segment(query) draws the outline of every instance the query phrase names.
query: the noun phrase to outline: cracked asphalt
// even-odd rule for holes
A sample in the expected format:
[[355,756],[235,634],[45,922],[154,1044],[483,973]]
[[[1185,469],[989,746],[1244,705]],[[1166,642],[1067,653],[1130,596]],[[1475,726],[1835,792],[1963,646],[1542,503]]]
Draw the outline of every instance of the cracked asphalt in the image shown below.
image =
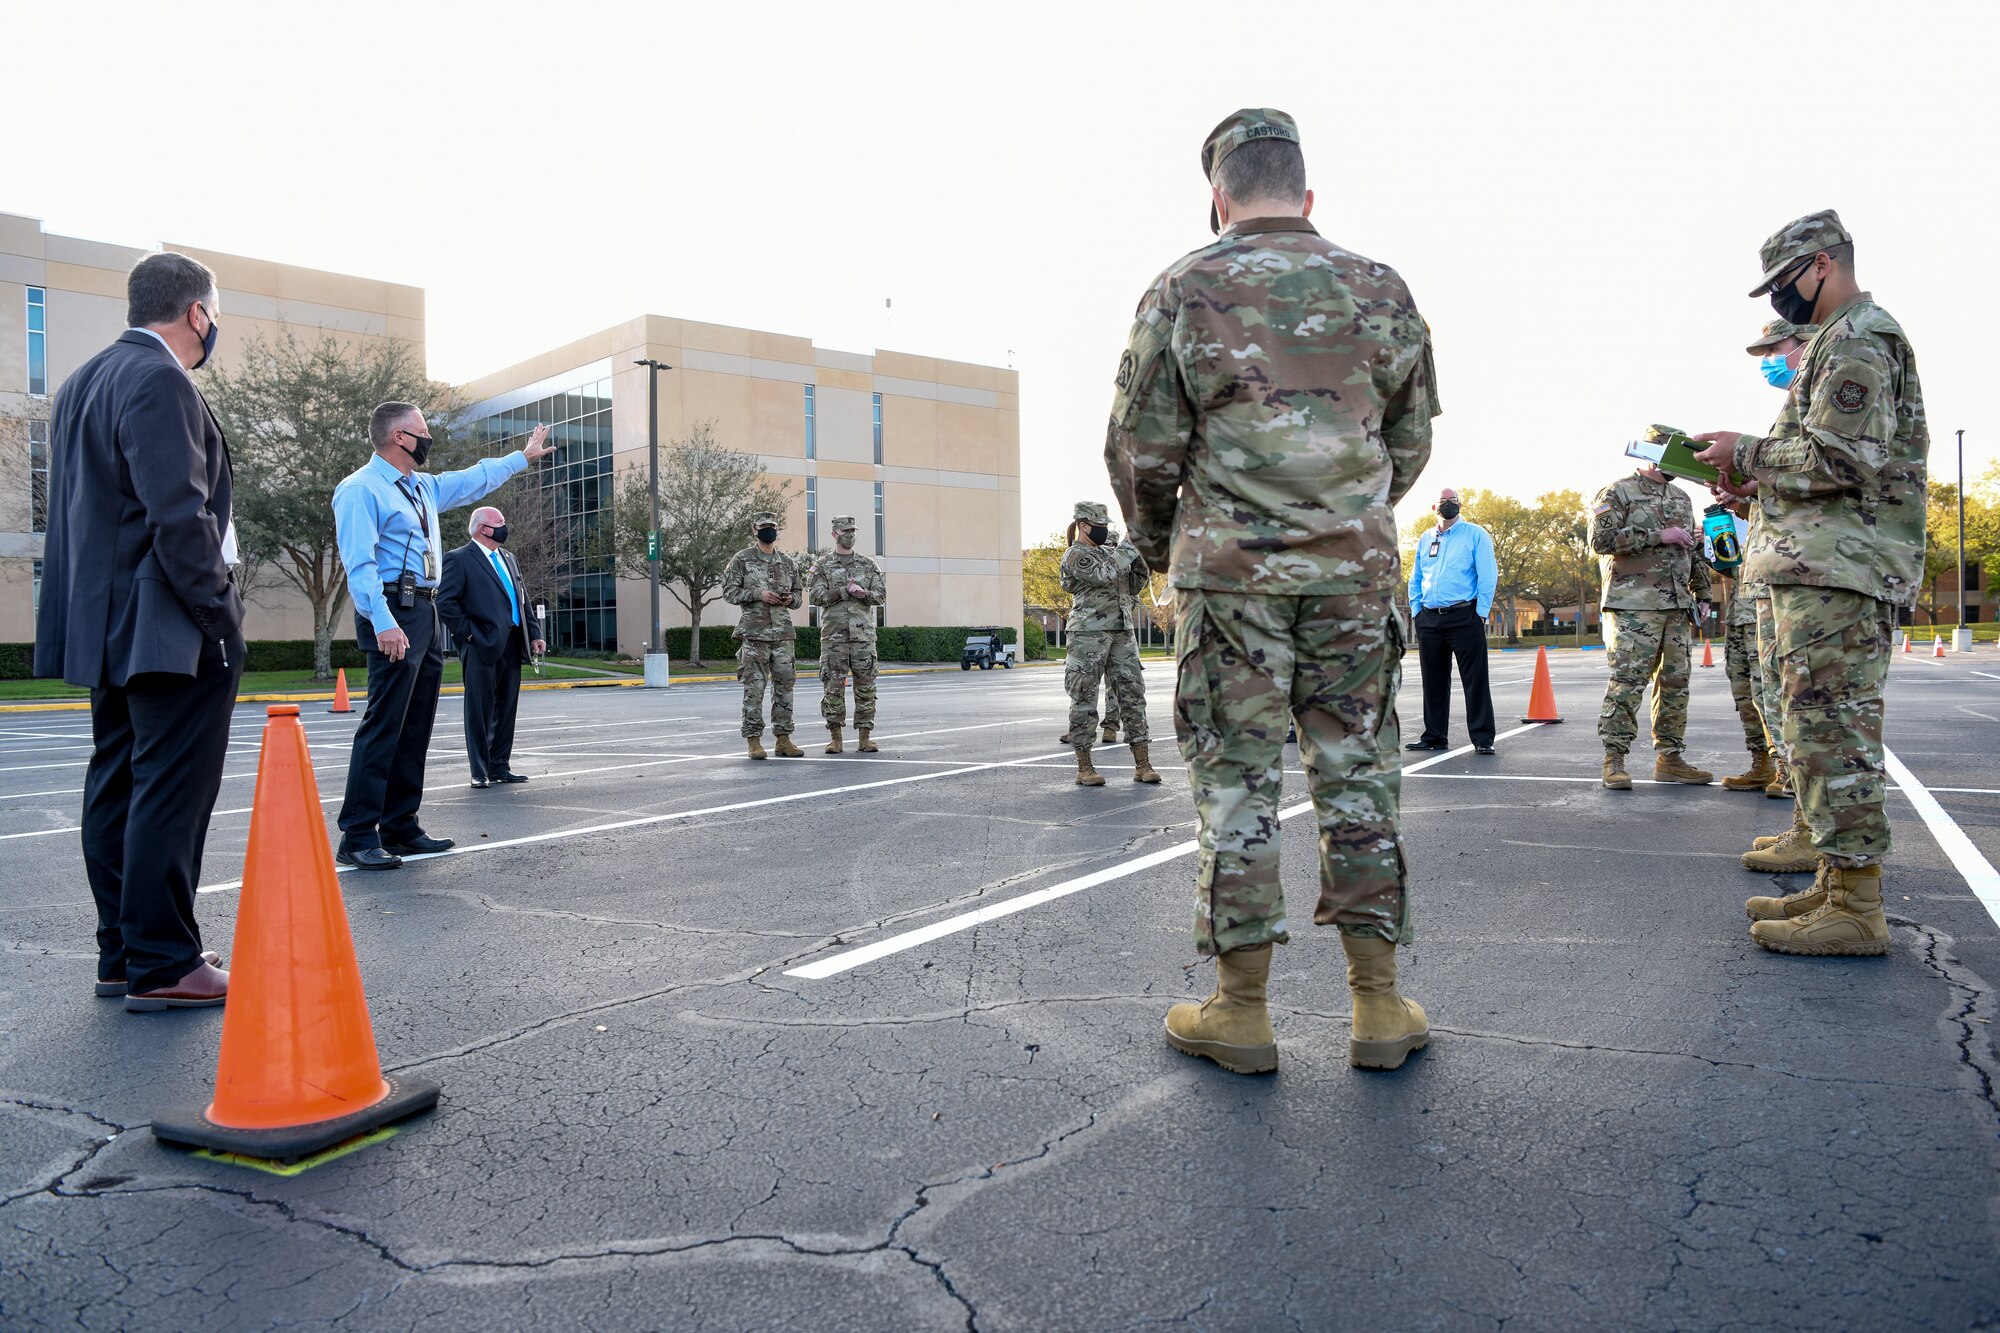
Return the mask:
[[[523,698],[519,789],[467,790],[455,698],[441,707],[424,822],[468,852],[342,881],[385,1067],[441,1082],[443,1103],[389,1140],[286,1179],[160,1147],[146,1123],[210,1091],[221,1011],[133,1016],[92,996],[92,916],[74,829],[88,736],[85,714],[0,714],[0,1328],[1141,1329],[2000,1329],[2000,1102],[1992,1037],[2000,930],[1902,793],[1890,796],[1897,843],[1885,889],[1897,943],[1886,960],[1802,960],[1751,946],[1740,900],[1766,883],[1735,864],[1751,836],[1783,826],[1787,808],[1756,795],[1646,784],[1613,794],[1595,782],[1602,654],[1555,658],[1561,724],[1410,774],[1403,791],[1420,937],[1403,959],[1405,986],[1431,1010],[1434,1044],[1395,1074],[1360,1074],[1344,1062],[1348,1006],[1337,939],[1306,926],[1272,969],[1281,1072],[1246,1080],[1172,1052],[1158,1031],[1163,1009],[1212,985],[1189,940],[1191,858],[1163,863],[814,981],[786,970],[1177,845],[1194,834],[1184,773],[1136,787],[1123,752],[1098,751],[1108,787],[1071,785],[1059,670],[884,678],[876,756],[822,756],[815,681],[799,682],[801,761],[741,759],[733,686],[533,693]],[[2000,655],[1895,661],[1888,742],[1987,858],[2000,860]],[[210,946],[229,948],[262,709],[243,707],[197,909]],[[1690,757],[1723,773],[1744,762],[1722,670],[1696,670]],[[322,796],[338,797],[354,722],[308,709]],[[1296,920],[1316,876],[1311,822],[1290,820],[1282,837]],[[1492,655],[1502,729],[1525,707],[1532,656]],[[1170,672],[1149,669],[1155,734],[1171,738]]]

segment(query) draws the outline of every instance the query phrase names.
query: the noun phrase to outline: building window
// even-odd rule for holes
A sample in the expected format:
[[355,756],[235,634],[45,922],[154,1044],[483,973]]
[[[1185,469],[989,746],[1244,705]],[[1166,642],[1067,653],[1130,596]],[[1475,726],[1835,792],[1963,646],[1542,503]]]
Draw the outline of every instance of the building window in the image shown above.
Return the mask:
[[885,555],[884,482],[874,482],[873,492],[874,506],[875,545],[877,556]]
[[873,460],[876,465],[882,465],[884,461],[883,452],[883,405],[882,394],[878,392],[872,395],[873,433]]
[[34,395],[47,395],[46,341],[46,304],[45,289],[29,286],[26,290],[27,350],[27,392]]
[[549,579],[554,596],[544,635],[556,648],[611,651],[617,648],[617,588],[612,556],[607,553],[592,554],[596,532],[608,521],[614,502],[612,415],[612,381],[604,378],[481,418],[472,424],[475,439],[493,457],[522,448],[537,425],[550,426],[547,441],[557,452],[533,467],[531,474],[547,490],[566,557],[557,561]]
[[816,439],[815,386],[809,384],[804,386],[805,442],[805,457],[809,459],[816,458]]
[[49,422],[45,420],[31,420],[27,423],[28,431],[30,499],[30,533],[46,534],[48,514],[49,450]]
[[44,561],[37,559],[32,562],[31,576],[32,580],[32,610],[38,615],[44,570]]
[[805,498],[807,531],[807,550],[809,554],[818,552],[817,537],[818,529],[817,525],[818,503],[816,478],[806,478]]

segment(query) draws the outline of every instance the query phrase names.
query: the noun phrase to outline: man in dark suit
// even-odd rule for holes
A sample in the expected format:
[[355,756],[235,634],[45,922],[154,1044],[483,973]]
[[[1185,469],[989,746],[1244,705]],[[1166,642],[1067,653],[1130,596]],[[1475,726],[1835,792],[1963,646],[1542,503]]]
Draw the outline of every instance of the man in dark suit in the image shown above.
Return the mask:
[[510,763],[523,661],[545,651],[541,628],[527,602],[518,565],[504,547],[508,532],[505,515],[495,507],[483,506],[473,511],[469,522],[470,542],[446,554],[438,600],[439,615],[453,636],[463,666],[465,735],[473,788],[527,782],[527,777],[511,772]]
[[128,275],[128,331],[66,379],[53,404],[44,585],[37,619],[35,674],[90,688],[93,752],[85,778],[81,841],[98,917],[98,995],[124,996],[128,1012],[223,1004],[229,982],[216,954],[203,951],[193,910],[203,848],[226,757],[231,715],[244,662],[243,602],[235,586],[230,462],[222,431],[189,374],[213,354],[219,296],[212,272],[190,257],[168,252],[143,258]]

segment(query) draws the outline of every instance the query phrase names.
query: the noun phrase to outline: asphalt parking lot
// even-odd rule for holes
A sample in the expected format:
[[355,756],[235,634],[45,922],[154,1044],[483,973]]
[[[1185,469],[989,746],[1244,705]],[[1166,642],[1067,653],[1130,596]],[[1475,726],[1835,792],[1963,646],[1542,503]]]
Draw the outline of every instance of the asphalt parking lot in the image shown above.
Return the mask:
[[[386,1141],[288,1178],[190,1157],[144,1132],[152,1115],[207,1097],[222,1011],[135,1015],[91,996],[93,918],[74,829],[89,726],[84,713],[0,713],[0,1322],[22,1328],[1129,1329],[1988,1328],[2000,1323],[2000,1105],[1991,1030],[2000,965],[2000,653],[1897,659],[1890,679],[1888,741],[1903,770],[1885,895],[1897,941],[1888,959],[1816,960],[1765,954],[1750,943],[1740,901],[1770,882],[1736,865],[1751,836],[1785,826],[1786,805],[1716,788],[1597,784],[1601,653],[1555,656],[1560,725],[1510,730],[1527,702],[1532,655],[1494,653],[1499,755],[1454,752],[1408,775],[1403,793],[1420,939],[1403,957],[1405,987],[1430,1009],[1434,1043],[1396,1074],[1361,1074],[1345,1064],[1347,998],[1336,938],[1304,927],[1272,969],[1281,1072],[1248,1080],[1174,1053],[1159,1035],[1165,1007],[1212,986],[1190,940],[1193,811],[1172,744],[1169,671],[1148,669],[1161,787],[1132,785],[1125,753],[1098,751],[1106,788],[1072,786],[1059,669],[884,678],[876,755],[822,756],[816,680],[799,682],[801,760],[743,760],[733,685],[526,694],[514,789],[468,790],[454,698],[441,706],[424,824],[460,847],[393,873],[341,877],[385,1067],[441,1082],[442,1104]],[[242,706],[197,908],[210,946],[229,949],[263,708]],[[1722,669],[1696,670],[1689,757],[1722,774],[1745,762]],[[306,705],[305,722],[330,818],[355,722]],[[1286,821],[1285,874],[1299,920],[1317,874],[1310,816]]]

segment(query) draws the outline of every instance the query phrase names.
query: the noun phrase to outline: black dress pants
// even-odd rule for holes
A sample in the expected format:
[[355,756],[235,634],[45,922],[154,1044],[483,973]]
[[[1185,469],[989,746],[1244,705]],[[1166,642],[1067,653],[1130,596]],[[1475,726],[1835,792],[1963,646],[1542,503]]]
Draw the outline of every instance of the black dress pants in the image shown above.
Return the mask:
[[100,687],[91,692],[93,752],[86,771],[81,836],[87,876],[98,913],[99,980],[126,979],[133,993],[171,986],[198,966],[202,943],[193,911],[205,839],[228,752],[231,718],[246,653],[239,635],[226,645],[208,644],[197,676],[147,673],[131,677],[124,687]]
[[464,688],[464,721],[467,750],[472,779],[482,781],[509,770],[516,721],[523,656],[519,631],[511,631],[498,659],[487,660],[475,644],[466,644],[462,661]]
[[372,628],[357,615],[358,639],[365,652],[368,667],[366,712],[354,739],[343,804],[338,817],[342,847],[351,851],[409,839],[421,835],[418,813],[422,797],[426,761],[440,689],[443,663],[441,626],[433,600],[420,597],[413,608],[400,608],[392,591],[388,594],[390,609],[411,642],[400,662],[392,662],[376,646]]
[[1456,660],[1464,694],[1469,738],[1476,745],[1492,745],[1495,737],[1495,720],[1491,701],[1484,625],[1472,603],[1452,608],[1420,611],[1416,623],[1423,696],[1423,741],[1441,746],[1448,742],[1449,692],[1452,661]]

